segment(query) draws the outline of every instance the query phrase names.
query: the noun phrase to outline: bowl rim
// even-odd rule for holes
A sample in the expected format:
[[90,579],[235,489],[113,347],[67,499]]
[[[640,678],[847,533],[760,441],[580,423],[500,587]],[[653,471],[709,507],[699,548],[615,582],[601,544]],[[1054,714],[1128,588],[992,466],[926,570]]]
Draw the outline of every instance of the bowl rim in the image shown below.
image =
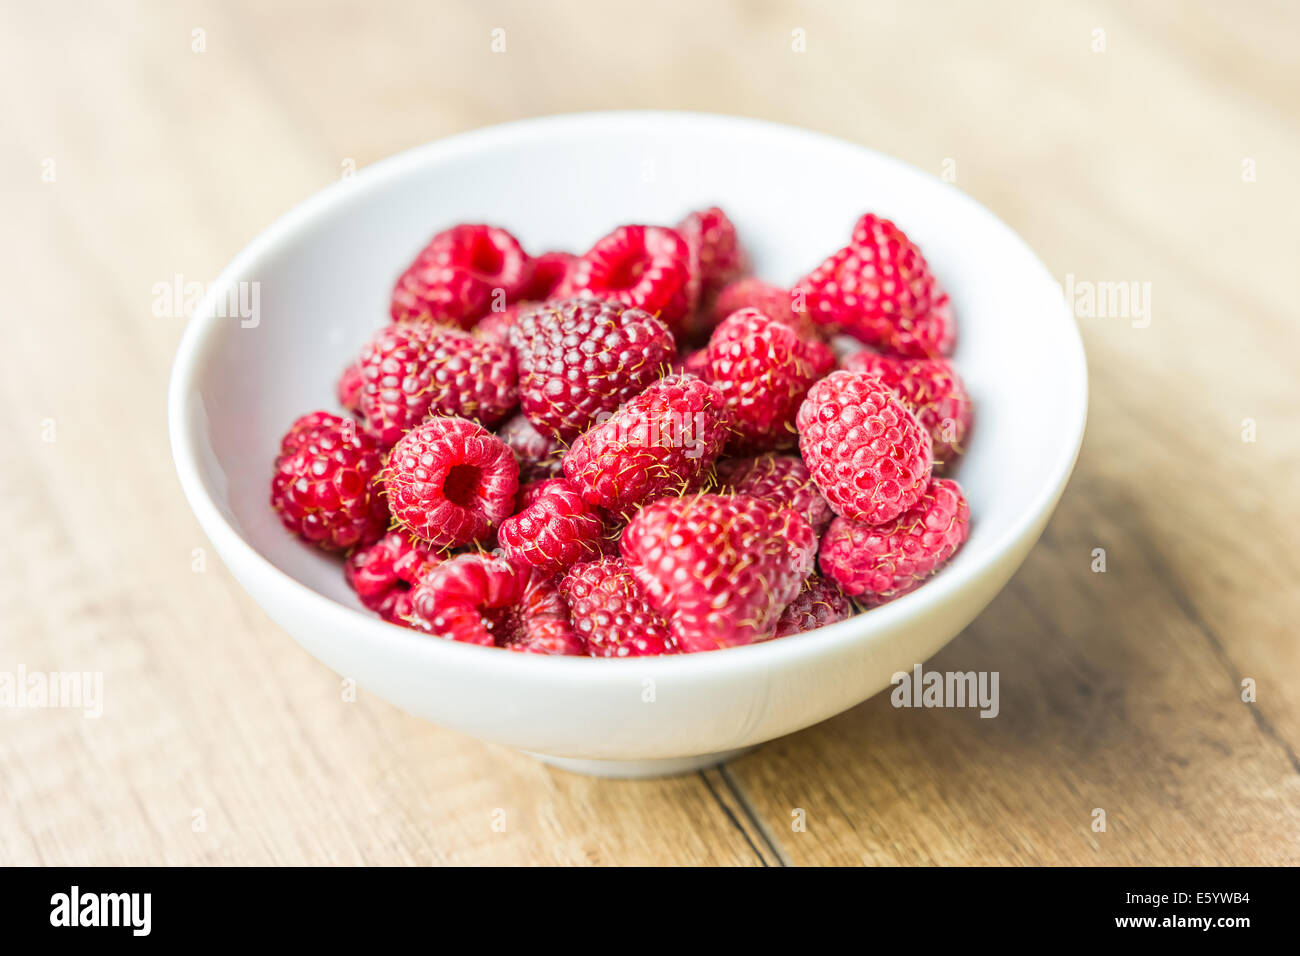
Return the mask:
[[1036,262],[1046,280],[1055,281],[1044,263],[1015,231],[980,203],[936,177],[891,156],[831,135],[772,121],[692,111],[585,111],[538,117],[478,128],[412,147],[358,170],[353,176],[319,190],[276,219],[242,248],[209,286],[184,331],[175,356],[168,388],[169,439],[181,487],[204,532],[229,566],[239,562],[250,572],[264,576],[294,601],[318,615],[342,615],[339,625],[355,628],[358,639],[450,664],[490,666],[498,670],[524,667],[535,676],[568,677],[625,683],[633,666],[641,678],[664,679],[775,671],[802,659],[832,655],[859,643],[865,648],[909,619],[952,598],[1031,535],[1036,538],[1067,484],[1082,445],[1089,403],[1086,359],[1080,332],[1063,299],[1055,320],[1065,323],[1069,355],[1061,355],[1059,381],[1075,414],[1051,465],[1051,479],[1038,489],[1018,515],[989,546],[985,561],[946,568],[923,586],[885,605],[797,636],[697,654],[650,657],[602,658],[502,653],[501,649],[436,639],[340,603],[292,577],[261,554],[225,519],[201,473],[198,437],[192,429],[193,381],[215,346],[222,321],[214,306],[234,280],[255,270],[250,267],[306,231],[341,205],[363,202],[370,193],[422,166],[542,135],[562,134],[607,135],[630,127],[700,125],[798,139],[823,149],[868,156],[895,173],[943,187],[953,203],[968,206]]

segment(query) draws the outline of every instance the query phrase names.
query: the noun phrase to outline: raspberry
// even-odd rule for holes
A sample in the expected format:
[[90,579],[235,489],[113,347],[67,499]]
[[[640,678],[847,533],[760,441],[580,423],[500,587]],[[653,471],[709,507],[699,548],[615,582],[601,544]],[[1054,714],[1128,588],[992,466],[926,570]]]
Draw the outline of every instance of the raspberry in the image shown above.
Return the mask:
[[890,387],[932,437],[933,453],[937,463],[947,465],[962,454],[966,436],[972,423],[972,404],[963,383],[949,362],[943,359],[912,359],[880,355],[867,350],[848,357],[842,364],[844,369],[876,375]]
[[376,478],[382,469],[382,447],[370,436],[359,433],[355,422],[318,411],[297,420],[283,439],[271,484],[271,504],[286,527],[308,541],[330,551],[343,551],[373,542],[383,534],[389,521],[388,507]]
[[362,351],[360,361],[363,386],[359,397],[367,431],[389,446],[397,441],[404,433],[432,412],[468,418],[489,426],[501,420],[516,403],[518,394],[513,354],[509,348],[484,342],[462,331],[427,322],[401,322],[380,329]]
[[708,302],[723,286],[747,272],[749,267],[748,257],[739,242],[735,226],[719,207],[710,208],[690,213],[676,228],[689,248],[692,278],[700,286],[697,298]]
[[505,230],[484,225],[459,225],[436,235],[399,278],[393,290],[390,313],[393,320],[422,319],[449,322],[468,329],[493,306],[499,289],[506,302],[513,302],[523,290],[530,274],[528,257],[516,239]]
[[729,317],[715,329],[708,346],[708,378],[724,397],[734,435],[732,445],[736,450],[793,447],[797,442],[794,418],[810,386],[835,366],[834,353],[821,341],[804,342],[790,325],[771,318],[754,309],[743,309]]
[[563,459],[564,474],[587,502],[625,518],[634,508],[665,493],[685,491],[707,472],[728,436],[722,397],[716,389],[695,377],[667,376],[627,402],[613,417],[587,431],[575,441]]
[[688,498],[664,498],[645,507],[628,524],[621,541],[622,556],[644,588],[649,602],[670,620],[670,632],[685,653],[750,643],[773,633],[784,609],[797,595],[812,566],[818,540],[806,522],[785,507],[746,495],[699,494]]
[[510,329],[515,325],[520,309],[530,307],[525,303],[517,303],[499,311],[489,311],[470,331],[476,338],[485,342],[505,347],[510,347]]
[[560,581],[560,592],[568,606],[573,627],[586,642],[588,653],[594,657],[631,657],[679,653],[666,619],[650,605],[640,584],[622,559],[613,556],[573,566]]
[[767,454],[758,457],[726,460],[719,463],[716,470],[720,492],[749,495],[782,504],[792,509],[807,521],[819,536],[833,516],[829,505],[819,491],[806,465],[798,456]]
[[576,490],[565,479],[557,478],[524,487],[523,508],[502,523],[498,531],[498,539],[506,556],[553,574],[576,563],[594,558],[602,552],[605,532],[604,517],[584,502]]
[[598,241],[574,266],[568,278],[557,291],[556,295],[571,296],[586,293],[599,299],[613,301],[628,307],[635,307],[658,317],[675,333],[681,328],[683,320],[694,304],[690,299],[690,250],[685,241],[675,230],[653,226],[631,225],[620,227]]
[[341,406],[353,415],[360,415],[360,396],[364,383],[359,362],[354,361],[346,367],[341,375],[336,387],[336,395]]
[[356,592],[362,604],[388,621],[405,625],[411,613],[410,590],[430,568],[442,560],[426,548],[410,540],[400,532],[390,532],[368,548],[354,550],[346,562],[345,573],[348,583]]
[[774,637],[779,638],[805,632],[846,619],[854,614],[852,604],[837,586],[814,573],[807,579],[798,595],[786,608],[778,621]]
[[809,341],[820,341],[822,337],[817,325],[812,320],[805,306],[805,294],[799,290],[787,290],[770,284],[756,278],[743,278],[727,285],[720,291],[709,312],[707,323],[713,329],[734,312],[749,308],[756,309],[769,317],[790,325],[801,339]]
[[477,424],[458,417],[435,417],[409,431],[392,450],[386,471],[385,486],[393,515],[405,529],[429,547],[446,548],[487,540],[493,528],[512,513],[518,482],[518,466],[508,446]]
[[519,565],[507,559],[478,554],[462,554],[428,570],[411,593],[412,626],[436,637],[487,646],[503,647],[522,652],[561,655],[580,655],[586,653],[585,645],[569,624],[567,608],[550,576],[539,569]]
[[950,353],[955,339],[955,328],[947,295],[942,292],[917,246],[892,222],[867,213],[856,224],[850,244],[832,255],[796,285],[807,292],[809,309],[816,321],[834,330],[842,330],[864,342],[901,355],[927,357]]
[[547,252],[531,260],[532,269],[529,280],[519,296],[520,300],[541,302],[553,297],[567,279],[579,258],[568,252]]
[[801,453],[824,497],[838,515],[876,525],[891,520],[917,503],[931,478],[931,437],[881,380],[865,373],[835,371],[811,387],[796,416]]
[[544,305],[521,313],[511,334],[519,359],[521,408],[539,431],[568,442],[587,430],[602,412],[611,412],[654,382],[675,357],[675,345],[667,326],[644,311],[613,302],[579,299]]
[[872,526],[841,517],[834,520],[823,537],[819,555],[819,565],[824,575],[839,584],[843,591],[872,605],[882,604],[912,590],[949,560],[966,539],[969,528],[969,507],[959,485],[950,479],[934,479],[916,506],[887,523]]
[[513,451],[520,468],[520,479],[521,484],[561,475],[563,448],[557,441],[541,434],[521,412],[510,419],[498,429],[497,434]]

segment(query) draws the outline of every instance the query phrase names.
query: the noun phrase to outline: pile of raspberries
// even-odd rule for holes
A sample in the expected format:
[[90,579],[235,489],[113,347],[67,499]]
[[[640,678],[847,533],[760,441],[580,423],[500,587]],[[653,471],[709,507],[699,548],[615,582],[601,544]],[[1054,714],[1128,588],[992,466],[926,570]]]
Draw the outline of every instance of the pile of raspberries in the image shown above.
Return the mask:
[[508,231],[484,225],[459,225],[435,235],[395,283],[388,323],[368,341],[338,382],[338,398],[350,418],[318,410],[295,421],[281,442],[270,498],[286,527],[317,547],[345,555],[345,574],[362,603],[389,621],[442,638],[533,653],[622,657],[705,651],[789,636],[844,619],[916,588],[953,556],[969,534],[969,510],[962,489],[944,474],[963,450],[973,415],[968,393],[947,359],[956,335],[951,305],[917,246],[890,220],[864,214],[845,245],[787,290],[748,276],[748,258],[723,210],[695,211],[675,227],[621,225],[580,256],[558,251],[531,257]]

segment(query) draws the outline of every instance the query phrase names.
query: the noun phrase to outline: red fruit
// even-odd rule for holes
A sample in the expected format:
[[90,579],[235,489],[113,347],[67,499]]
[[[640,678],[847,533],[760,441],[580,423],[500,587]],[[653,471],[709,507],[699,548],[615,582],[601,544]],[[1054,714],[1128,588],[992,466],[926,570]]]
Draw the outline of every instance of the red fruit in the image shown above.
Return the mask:
[[901,401],[930,433],[936,462],[947,465],[962,454],[966,437],[972,422],[973,406],[963,383],[950,363],[943,359],[913,359],[880,355],[867,350],[848,357],[843,363],[843,369],[876,375],[890,387]]
[[356,546],[364,546],[381,537],[390,518],[382,489],[376,480],[383,466],[383,449],[372,437],[358,433],[356,422],[318,411],[297,420],[282,441],[271,484],[271,504],[286,527],[308,541],[330,551],[344,551]]
[[891,221],[867,214],[856,224],[851,243],[831,256],[796,285],[806,290],[809,308],[815,321],[834,330],[842,330],[864,342],[890,352],[915,357],[929,357],[950,353],[955,339],[955,328],[947,295],[939,287],[918,247]]
[[336,391],[337,397],[341,406],[353,415],[360,415],[360,395],[364,382],[361,372],[360,363],[354,361],[345,368],[337,384]]
[[498,429],[497,434],[513,451],[520,468],[520,484],[560,476],[563,450],[559,442],[538,432],[526,416],[520,413],[510,419]]
[[679,651],[664,617],[651,606],[635,577],[621,558],[612,556],[572,567],[560,581],[560,592],[568,606],[574,630],[585,640],[588,653],[594,657],[627,657],[675,654]]
[[784,506],[745,495],[700,494],[687,498],[664,498],[645,507],[628,524],[621,541],[622,556],[644,589],[651,604],[669,619],[671,633],[684,653],[750,643],[773,633],[784,608],[796,597],[813,564],[817,539],[808,524]]
[[748,271],[749,266],[748,257],[740,244],[735,226],[719,207],[710,208],[690,213],[676,228],[689,248],[693,279],[699,283],[699,298],[708,301],[725,285]]
[[547,252],[533,259],[530,277],[520,296],[520,300],[541,302],[553,297],[567,279],[578,260],[578,256],[565,252]]
[[646,312],[614,303],[578,298],[545,305],[521,313],[510,335],[519,359],[521,408],[539,431],[566,442],[586,431],[602,412],[611,412],[655,381],[675,357],[675,345],[666,325]]
[[440,557],[398,532],[390,532],[370,547],[354,550],[345,564],[346,579],[356,592],[363,605],[390,622],[406,625],[411,613],[410,590],[430,568],[441,561]]
[[431,413],[460,416],[490,426],[501,420],[516,404],[518,394],[513,353],[509,348],[481,341],[468,333],[428,322],[401,322],[381,328],[362,350],[360,362],[363,385],[359,398],[367,431],[389,446]]
[[564,473],[586,502],[624,518],[638,506],[666,493],[679,493],[691,487],[708,471],[728,436],[722,396],[715,388],[692,376],[667,376],[627,402],[614,416],[588,430],[573,443],[563,460]]
[[838,515],[873,524],[888,522],[917,503],[931,478],[931,436],[879,378],[863,373],[837,371],[813,385],[796,415],[801,453],[824,497]]
[[969,508],[959,484],[947,479],[934,479],[916,506],[889,522],[873,526],[840,517],[834,520],[823,537],[819,554],[819,565],[823,574],[838,584],[844,592],[872,605],[884,603],[914,589],[949,560],[966,539],[969,529]]
[[774,637],[779,638],[801,633],[846,619],[853,615],[853,607],[849,600],[836,585],[815,574],[805,581],[802,589],[791,604],[786,607],[778,621]]
[[585,645],[569,624],[567,608],[550,576],[539,569],[518,565],[507,559],[478,554],[462,554],[430,569],[413,589],[411,626],[437,637],[486,646],[496,646],[522,652],[559,655],[585,655]]
[[733,313],[714,331],[708,346],[708,378],[724,397],[734,435],[733,448],[763,450],[796,446],[795,416],[810,386],[834,367],[834,353],[821,341],[802,341],[790,325],[771,318],[752,308]]
[[511,302],[519,297],[529,277],[529,261],[518,241],[505,230],[484,225],[458,225],[435,236],[398,280],[393,291],[390,313],[393,320],[420,319],[449,322],[468,329],[499,300]]
[[490,311],[470,330],[476,338],[489,343],[505,347],[510,347],[510,330],[514,325],[521,309],[530,307],[528,303],[516,303],[498,311]]
[[574,266],[568,278],[555,294],[562,296],[585,294],[639,309],[658,317],[674,333],[681,328],[682,321],[694,304],[690,299],[690,248],[675,230],[653,226],[630,225],[620,227],[597,242]]
[[490,536],[492,529],[512,513],[518,482],[518,465],[506,444],[475,423],[456,417],[435,417],[409,431],[392,450],[386,471],[385,485],[392,513],[400,525],[430,548],[445,548],[483,541]]
[[675,363],[676,371],[693,375],[707,380],[710,365],[707,348],[701,348],[686,355]]
[[790,508],[806,520],[816,533],[820,535],[832,518],[832,510],[818,489],[807,467],[798,456],[767,454],[757,457],[719,461],[716,469],[720,493],[745,494],[782,504]]
[[524,487],[523,508],[502,523],[498,531],[498,540],[506,556],[552,574],[577,563],[597,557],[603,550],[605,527],[604,517],[587,503],[565,479],[557,478]]
[[743,278],[728,285],[722,289],[709,312],[709,326],[715,327],[731,314],[742,309],[753,308],[772,318],[789,324],[803,340],[816,341],[821,340],[821,333],[806,309],[805,293],[798,290],[788,290],[762,281],[756,278]]

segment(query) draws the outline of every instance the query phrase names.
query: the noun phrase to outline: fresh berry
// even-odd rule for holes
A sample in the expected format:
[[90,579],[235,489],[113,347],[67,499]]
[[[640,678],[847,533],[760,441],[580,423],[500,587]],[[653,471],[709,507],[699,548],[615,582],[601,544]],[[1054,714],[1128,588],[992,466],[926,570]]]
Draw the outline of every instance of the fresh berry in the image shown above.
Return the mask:
[[521,408],[538,430],[567,443],[587,430],[602,412],[611,412],[655,381],[675,357],[675,344],[665,324],[641,309],[588,299],[568,300],[545,305],[521,313],[510,335],[519,358]]
[[287,528],[324,550],[341,551],[371,543],[384,533],[390,519],[382,488],[376,480],[383,466],[383,448],[371,437],[359,432],[356,422],[319,412],[298,419],[283,439],[271,484],[271,504]]
[[675,333],[681,328],[683,320],[694,304],[690,299],[690,250],[685,241],[675,230],[654,226],[631,225],[620,227],[600,240],[576,263],[567,279],[555,294],[562,296],[587,295],[643,310],[658,317]]
[[684,492],[708,472],[728,435],[722,395],[714,387],[692,376],[667,376],[630,400],[609,419],[585,432],[573,443],[563,460],[564,474],[588,503],[625,518],[638,506],[664,494]]
[[518,466],[508,446],[479,425],[461,418],[436,416],[407,432],[392,450],[385,475],[385,485],[392,513],[402,527],[430,548],[446,548],[487,540],[494,527],[511,515],[518,485]]
[[818,540],[809,525],[784,506],[745,495],[700,494],[685,498],[664,498],[645,507],[629,523],[620,542],[623,557],[643,587],[651,604],[669,619],[671,635],[685,653],[750,643],[773,633],[784,609],[797,595],[813,564]]
[[699,284],[697,299],[707,302],[726,284],[746,273],[749,267],[748,257],[740,244],[735,226],[720,208],[713,207],[691,213],[675,228],[689,248],[693,280]]
[[805,581],[802,589],[793,601],[786,608],[778,621],[774,637],[779,638],[801,633],[846,619],[853,615],[853,608],[849,600],[836,585],[814,573]]
[[820,334],[805,309],[798,312],[794,306],[803,304],[803,295],[797,290],[787,290],[752,277],[740,279],[725,286],[719,293],[710,310],[711,327],[715,327],[731,314],[746,308],[753,308],[772,318],[785,322],[795,328],[801,338],[810,339],[820,338]]
[[360,410],[360,397],[364,382],[359,362],[354,361],[345,368],[337,384],[336,391],[337,397],[341,406],[354,416],[358,416],[362,414]]
[[623,657],[648,656],[679,653],[665,618],[649,603],[640,584],[621,558],[612,556],[572,567],[560,581],[560,592],[568,606],[574,630],[585,640],[588,652],[593,657]]
[[866,374],[837,370],[811,387],[796,417],[802,456],[824,497],[838,515],[872,524],[888,522],[917,503],[930,480],[932,448],[930,435],[878,377]]
[[505,346],[490,344],[461,331],[431,322],[401,322],[382,327],[362,350],[360,361],[363,386],[359,397],[367,431],[389,446],[432,412],[469,418],[490,427],[502,419],[516,404],[518,394],[513,352]]
[[969,527],[969,507],[959,485],[950,479],[933,479],[919,503],[890,522],[872,526],[841,517],[833,521],[823,537],[819,554],[819,566],[824,575],[838,584],[845,593],[872,605],[884,603],[912,590],[949,560],[967,538]]
[[570,274],[579,258],[568,252],[548,252],[532,259],[530,277],[519,297],[521,301],[531,301],[542,302],[555,296]]
[[471,331],[476,338],[485,342],[506,347],[510,346],[510,331],[516,321],[520,310],[530,306],[526,303],[517,303],[500,310],[490,311],[478,321]]
[[528,257],[516,239],[505,230],[485,225],[458,225],[435,236],[398,280],[393,291],[390,313],[393,320],[420,319],[449,322],[468,329],[500,299],[510,303],[518,298],[528,281],[530,270]]
[[522,509],[502,523],[498,531],[498,540],[506,556],[553,574],[579,562],[589,560],[602,553],[605,533],[605,520],[599,512],[587,504],[573,487],[563,478],[555,478],[530,487]]
[[524,414],[520,413],[510,419],[497,430],[497,435],[513,450],[520,469],[520,484],[560,476],[564,449],[556,439],[540,434]]
[[810,386],[834,367],[834,353],[821,341],[802,341],[793,328],[754,309],[744,309],[731,315],[715,329],[708,345],[708,378],[724,397],[734,435],[731,446],[737,450],[762,450],[796,446],[795,416]]
[[973,406],[963,383],[950,363],[943,359],[913,359],[881,355],[865,349],[848,357],[842,364],[843,369],[876,375],[892,388],[905,407],[909,408],[931,435],[936,463],[947,465],[964,452],[966,436],[971,425]]
[[807,521],[816,534],[821,534],[833,516],[829,505],[818,489],[807,467],[799,457],[791,455],[766,454],[758,457],[719,461],[716,469],[719,491],[723,493],[745,494],[782,504],[792,509]]
[[571,628],[567,608],[553,579],[540,569],[514,563],[508,559],[479,554],[462,554],[428,570],[411,593],[411,625],[436,637],[486,646],[495,646],[523,652],[558,655],[580,655],[586,652],[582,639]]
[[390,532],[370,547],[354,550],[348,558],[345,567],[346,579],[356,592],[362,604],[392,623],[406,624],[411,614],[410,590],[431,567],[440,562],[441,558],[399,532]]
[[955,339],[955,329],[948,297],[940,288],[918,247],[890,221],[867,213],[856,224],[851,242],[826,260],[796,285],[806,291],[809,309],[815,321],[834,330],[843,331],[868,344],[893,353],[916,357],[929,357],[950,353]]

